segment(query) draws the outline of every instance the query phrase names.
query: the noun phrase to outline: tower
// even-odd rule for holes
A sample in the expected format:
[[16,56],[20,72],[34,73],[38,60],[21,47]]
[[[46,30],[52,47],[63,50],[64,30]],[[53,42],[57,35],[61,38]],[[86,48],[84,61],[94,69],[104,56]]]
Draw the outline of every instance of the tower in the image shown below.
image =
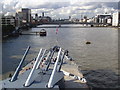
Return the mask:
[[42,17],[44,17],[44,12],[42,12]]
[[38,20],[38,14],[36,12],[35,16],[35,20]]

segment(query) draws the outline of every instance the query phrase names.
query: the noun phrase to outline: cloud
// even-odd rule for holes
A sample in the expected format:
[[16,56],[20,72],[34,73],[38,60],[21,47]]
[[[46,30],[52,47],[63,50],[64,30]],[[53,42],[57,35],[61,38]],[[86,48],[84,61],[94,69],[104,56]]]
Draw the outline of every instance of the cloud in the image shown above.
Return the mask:
[[44,3],[44,4],[39,6],[38,8],[47,8],[58,9],[62,7],[66,7],[70,5],[70,3],[68,2],[58,2],[60,3],[56,2],[51,3],[53,2],[48,2]]
[[[9,14],[10,12],[12,13],[16,11],[17,9],[24,8],[30,8],[32,12],[33,16],[36,13],[38,13],[40,16],[42,12],[45,12],[45,15],[49,16],[53,18],[69,18],[67,17],[72,16],[73,18],[77,17],[75,18],[80,18],[82,14],[83,15],[88,15],[86,16],[90,17],[94,16],[99,13],[103,13],[107,12],[108,13],[112,13],[118,9],[118,2],[107,2],[112,0],[108,0],[105,2],[98,2],[103,0],[100,0],[96,2],[95,0],[90,1],[92,0],[50,0],[52,1],[46,0],[2,0],[4,1],[0,2],[0,6],[3,7],[3,11],[1,8],[0,12],[5,11],[3,12]],[[116,1],[118,0],[113,0]]]
[[110,3],[107,2],[103,4],[107,7],[113,7],[113,9],[118,9],[118,2],[108,2]]

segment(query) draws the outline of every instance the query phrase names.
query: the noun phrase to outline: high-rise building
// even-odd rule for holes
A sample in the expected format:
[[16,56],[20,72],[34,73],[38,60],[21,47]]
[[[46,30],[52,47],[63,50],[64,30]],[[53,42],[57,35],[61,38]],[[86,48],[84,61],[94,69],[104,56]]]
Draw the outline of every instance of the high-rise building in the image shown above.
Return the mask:
[[22,8],[23,18],[24,21],[26,21],[26,23],[30,23],[31,21],[31,9],[26,8]]
[[15,26],[15,17],[13,16],[2,16],[1,21],[2,19],[2,23],[0,24],[5,25],[11,25]]
[[112,27],[113,26],[119,26],[120,24],[120,12],[118,11],[119,12],[113,13]]
[[31,22],[32,17],[31,16],[31,9],[26,8],[22,8],[16,11],[16,17],[15,15],[16,21],[16,26],[19,27],[23,26],[24,25],[32,23]]
[[23,15],[22,12],[17,12],[15,17],[16,23],[16,27],[18,27],[22,26]]
[[108,19],[111,19],[112,17],[112,15],[110,14],[97,14],[95,17],[95,23],[100,23],[107,24]]

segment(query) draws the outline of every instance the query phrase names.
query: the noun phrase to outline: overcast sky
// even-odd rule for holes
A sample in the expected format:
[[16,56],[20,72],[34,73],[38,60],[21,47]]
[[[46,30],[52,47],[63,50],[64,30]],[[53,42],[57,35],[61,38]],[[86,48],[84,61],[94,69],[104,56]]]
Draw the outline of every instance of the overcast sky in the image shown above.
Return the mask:
[[67,17],[72,16],[74,18],[81,18],[81,14],[83,16],[85,15],[89,17],[92,17],[96,15],[96,14],[111,13],[116,12],[118,9],[118,1],[120,0],[95,0],[97,1],[93,0],[50,0],[52,1],[48,0],[0,0],[0,7],[2,7],[0,11],[0,13],[5,12],[3,13],[10,14],[15,13],[16,10],[22,8],[30,8],[32,12],[32,16],[33,15],[36,13],[38,13],[38,15],[41,15],[42,12],[45,12],[45,15],[48,16],[52,17],[53,18],[69,18]]

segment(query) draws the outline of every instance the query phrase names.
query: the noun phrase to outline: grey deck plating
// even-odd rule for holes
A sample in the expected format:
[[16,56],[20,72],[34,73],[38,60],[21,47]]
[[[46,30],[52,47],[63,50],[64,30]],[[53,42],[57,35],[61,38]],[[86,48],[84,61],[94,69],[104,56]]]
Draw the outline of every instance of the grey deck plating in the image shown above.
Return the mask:
[[[41,71],[40,70],[36,70],[35,73],[35,77],[34,75],[35,79],[33,83],[31,83],[33,84],[28,87],[25,87],[24,84],[30,72],[30,70],[27,70],[27,71],[20,75],[19,74],[18,80],[17,80],[13,82],[8,81],[11,79],[9,78],[7,79],[2,81],[2,88],[48,88],[44,86],[48,85],[47,84],[47,83],[49,80],[52,70],[47,71],[46,74],[41,73]],[[57,72],[54,79],[59,79],[60,81],[63,77],[63,72],[59,72],[58,74]],[[58,88],[57,84],[54,88]]]

